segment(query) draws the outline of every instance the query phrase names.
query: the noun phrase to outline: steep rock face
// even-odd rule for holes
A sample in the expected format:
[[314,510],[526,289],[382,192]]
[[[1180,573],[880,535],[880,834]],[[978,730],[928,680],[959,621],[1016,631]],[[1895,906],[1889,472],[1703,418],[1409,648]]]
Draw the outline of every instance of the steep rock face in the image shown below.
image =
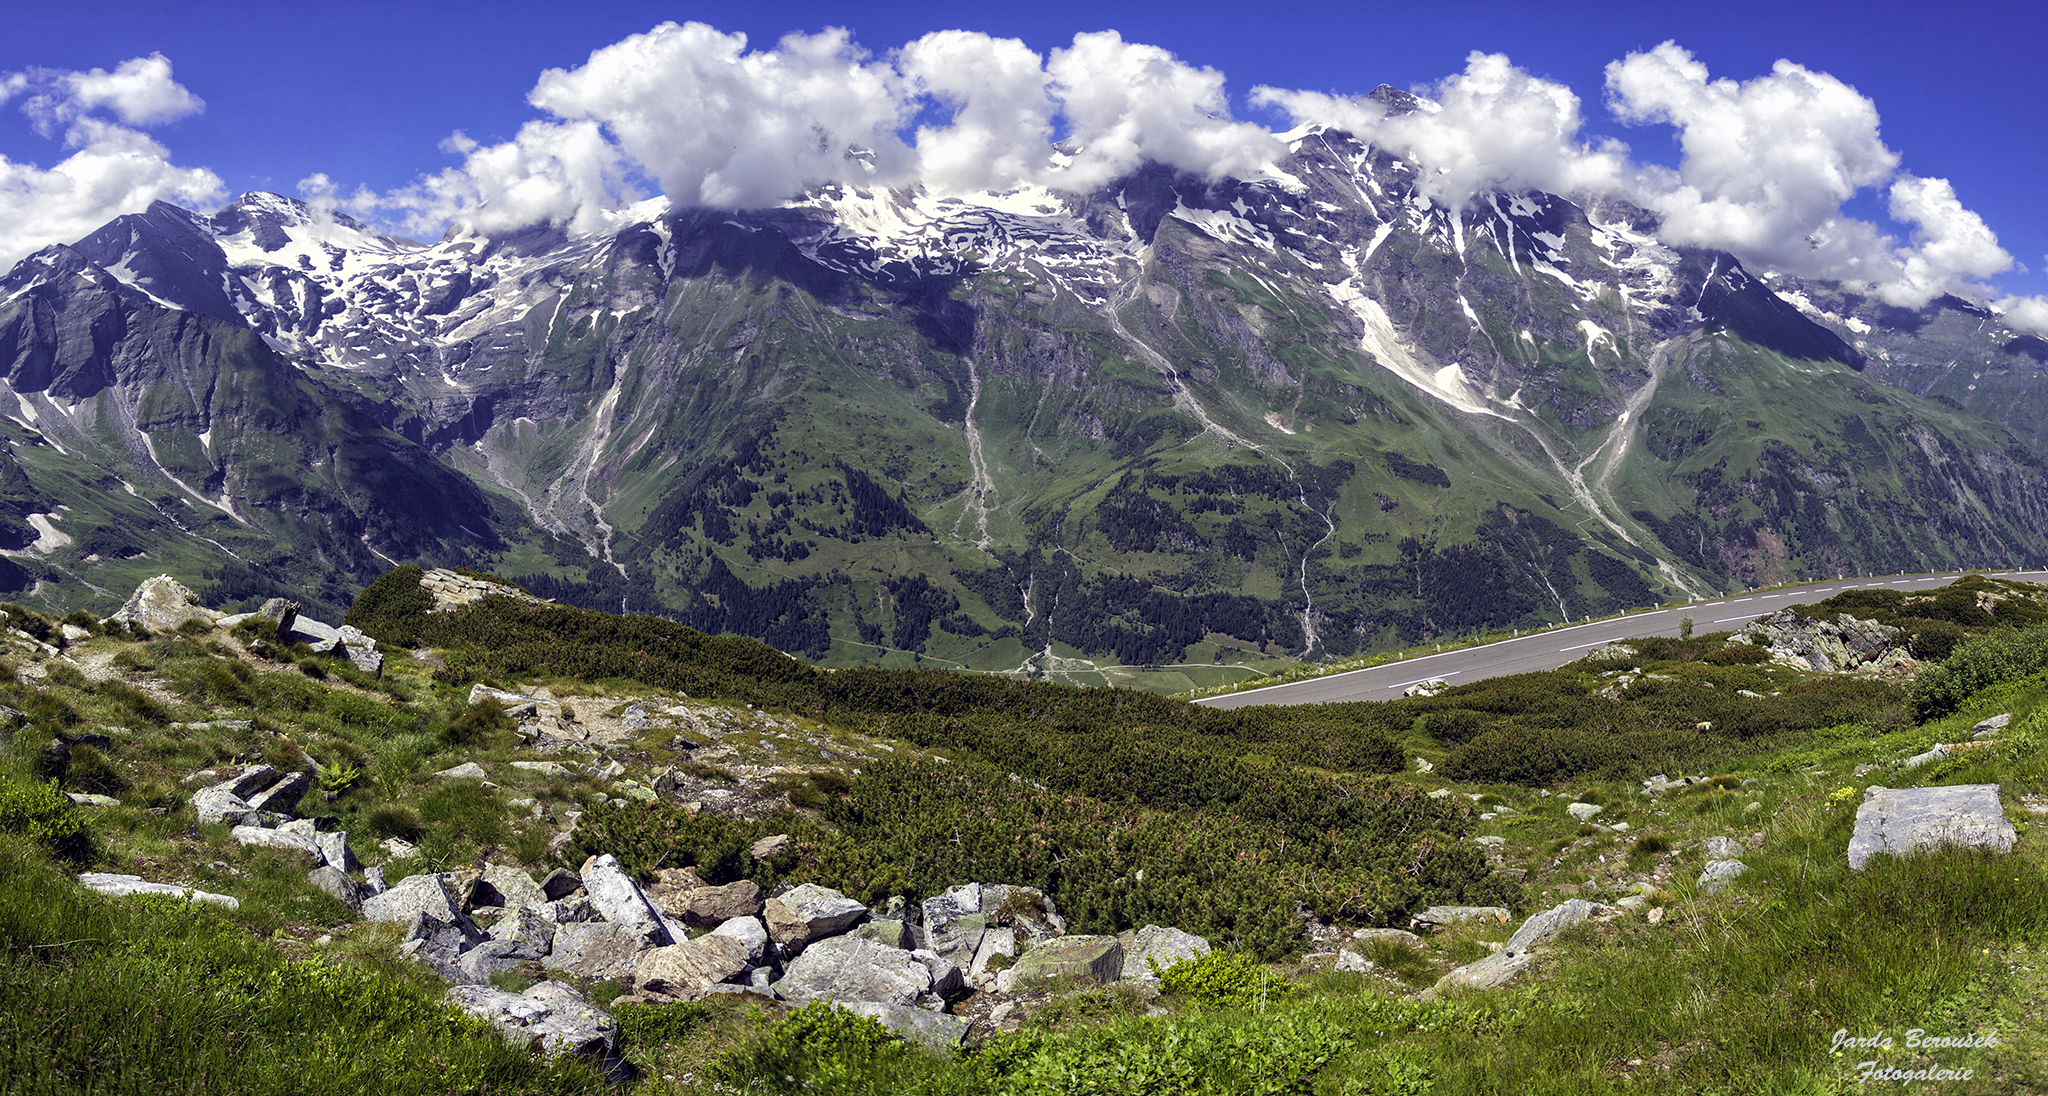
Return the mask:
[[[402,559],[470,558],[506,547],[498,527],[523,525],[521,517],[414,444],[376,423],[240,325],[201,312],[166,308],[65,248],[51,248],[27,259],[0,284],[0,380],[9,390],[7,485],[54,503],[38,541],[19,554],[47,559],[58,550],[101,569],[130,561],[153,572],[176,562],[195,581],[206,570],[237,572],[244,595],[311,587],[316,605],[346,606],[357,586]],[[87,585],[112,586],[112,575],[79,582],[71,602],[85,601]],[[64,585],[66,566],[43,567],[40,578]]]
[[[130,466],[234,528],[327,522],[316,558],[340,586],[374,557],[490,565],[513,548],[582,569],[581,577],[532,576],[537,594],[661,614],[839,663],[933,657],[972,666],[1046,672],[1244,658],[1263,653],[1330,654],[1623,608],[1676,592],[1826,573],[2024,562],[2039,558],[2048,509],[2040,458],[1991,422],[1891,385],[1912,342],[1813,288],[1752,276],[1727,255],[1665,247],[1644,210],[1533,193],[1489,195],[1456,212],[1422,197],[1413,166],[1337,131],[1309,131],[1265,178],[1200,180],[1150,166],[1092,196],[1028,190],[966,199],[833,186],[769,211],[622,209],[611,230],[573,239],[550,227],[418,244],[270,195],[249,195],[210,217],[161,205],[23,261],[0,298],[0,361],[24,410],[95,405],[119,451],[87,463],[138,487]],[[246,361],[268,464],[215,453],[221,347]],[[24,513],[14,530],[48,575],[89,553],[45,537]],[[23,411],[15,438],[74,449],[67,418]],[[68,502],[72,479],[27,461],[28,496]],[[391,475],[386,506],[350,490],[373,470]],[[276,441],[326,430],[322,447]]]

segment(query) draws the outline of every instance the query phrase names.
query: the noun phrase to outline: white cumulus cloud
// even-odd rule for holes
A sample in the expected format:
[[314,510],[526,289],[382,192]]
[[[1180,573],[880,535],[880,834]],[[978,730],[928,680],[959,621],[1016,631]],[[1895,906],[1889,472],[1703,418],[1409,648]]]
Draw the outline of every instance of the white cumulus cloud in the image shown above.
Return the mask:
[[[746,38],[697,23],[667,23],[594,52],[583,66],[545,71],[528,98],[551,117],[530,123],[511,141],[487,147],[458,143],[464,164],[377,199],[417,232],[436,220],[460,218],[487,230],[545,220],[583,230],[603,223],[603,211],[635,196],[634,180],[648,180],[678,204],[737,209],[770,205],[822,184],[922,185],[957,192],[1040,184],[1078,191],[1091,190],[1150,161],[1210,176],[1251,173],[1285,154],[1285,146],[1261,126],[1231,119],[1222,73],[1184,63],[1162,48],[1124,41],[1115,31],[1079,35],[1046,58],[1018,41],[965,31],[937,32],[877,58],[839,29],[785,36],[771,49],[749,51]],[[1057,155],[1052,141],[1063,124],[1071,155]]]
[[1284,155],[1285,147],[1261,126],[1231,121],[1222,72],[1187,65],[1159,47],[1126,42],[1114,31],[1077,35],[1071,47],[1054,51],[1047,68],[1078,149],[1070,164],[1045,180],[1079,192],[1096,188],[1150,160],[1204,175],[1249,174]]
[[1645,168],[1643,198],[1662,218],[1662,235],[1668,242],[1726,249],[1747,260],[1796,274],[1885,282],[1897,274],[1896,260],[1873,225],[1841,216],[1841,206],[1863,189],[1884,184],[1895,172],[1900,158],[1880,141],[1875,104],[1840,80],[1781,59],[1770,74],[1744,82],[1710,79],[1707,67],[1672,42],[1608,65],[1607,85],[1614,114],[1631,123],[1666,123],[1677,129],[1682,158],[1678,169]]
[[165,123],[201,111],[203,101],[172,79],[170,62],[159,54],[125,61],[111,73],[101,69],[82,72],[36,69],[0,75],[0,104],[23,96],[21,108],[44,136],[61,136],[68,154],[48,169],[0,157],[0,266],[9,265],[42,246],[79,239],[117,216],[142,211],[159,198],[189,205],[211,204],[222,196],[221,180],[209,170],[174,165],[166,148],[135,127]]
[[1608,141],[1587,144],[1578,137],[1583,124],[1580,98],[1566,86],[1530,75],[1501,54],[1469,53],[1465,71],[1424,90],[1430,108],[1389,117],[1377,101],[1263,87],[1254,90],[1253,102],[1282,108],[1299,125],[1316,121],[1346,130],[1426,169],[1420,184],[1428,197],[1457,210],[1479,195],[1496,190],[1538,189],[1569,195],[1616,189],[1628,171],[1627,146]]

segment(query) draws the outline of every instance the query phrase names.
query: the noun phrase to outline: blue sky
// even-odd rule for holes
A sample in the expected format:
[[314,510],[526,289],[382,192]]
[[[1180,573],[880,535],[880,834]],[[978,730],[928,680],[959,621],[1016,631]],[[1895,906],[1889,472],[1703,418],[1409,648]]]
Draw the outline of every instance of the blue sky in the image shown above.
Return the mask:
[[[340,188],[392,191],[463,161],[441,143],[457,129],[486,146],[512,138],[524,122],[547,116],[525,100],[544,68],[576,68],[594,51],[666,21],[701,21],[769,50],[784,33],[842,26],[877,55],[936,30],[960,28],[1019,39],[1041,54],[1069,44],[1077,32],[1111,29],[1225,74],[1235,117],[1280,129],[1285,120],[1246,101],[1254,85],[1358,95],[1383,82],[1404,86],[1433,83],[1462,71],[1471,50],[1503,53],[1528,74],[1570,87],[1584,101],[1585,138],[1618,137],[1640,163],[1676,165],[1680,157],[1671,126],[1622,124],[1603,109],[1603,69],[1612,61],[1674,39],[1719,78],[1743,81],[1768,74],[1780,57],[1847,83],[1876,105],[1883,144],[1900,155],[1899,170],[1949,181],[1962,205],[1978,213],[2021,265],[1992,279],[2006,293],[2048,293],[2048,227],[2035,205],[2048,169],[2048,101],[2037,56],[2048,22],[2036,5],[1743,3],[1704,5],[1482,3],[1386,4],[1033,3],[1029,5],[750,3],[745,5],[597,3],[279,5],[242,3],[13,5],[0,44],[0,71],[110,69],[131,58],[161,52],[174,67],[176,82],[205,101],[204,112],[144,128],[178,166],[211,169],[229,193],[258,188],[296,194],[299,179],[322,172]],[[60,135],[39,135],[16,101],[0,110],[0,157],[48,167],[67,155]],[[1903,238],[1906,229],[1886,223],[1884,195],[1871,187],[1844,208]]]

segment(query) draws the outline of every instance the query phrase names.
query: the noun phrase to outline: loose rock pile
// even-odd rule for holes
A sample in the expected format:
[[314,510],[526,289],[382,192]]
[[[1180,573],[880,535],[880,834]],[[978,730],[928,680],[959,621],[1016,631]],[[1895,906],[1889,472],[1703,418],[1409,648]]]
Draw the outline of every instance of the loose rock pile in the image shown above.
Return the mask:
[[[1149,926],[1123,937],[1069,935],[1050,899],[1032,887],[965,883],[915,906],[896,898],[874,910],[830,888],[807,883],[768,897],[748,880],[713,887],[689,869],[663,870],[653,885],[643,888],[608,855],[589,860],[578,874],[558,871],[540,883],[510,865],[493,865],[480,872],[416,874],[361,902],[365,919],[406,925],[400,956],[428,966],[456,986],[449,999],[515,1032],[528,1033],[573,1014],[577,1036],[604,1043],[608,1017],[586,1006],[560,1001],[482,992],[493,976],[531,962],[566,977],[624,980],[630,990],[618,1003],[692,1001],[719,994],[749,994],[784,1002],[832,1001],[879,1020],[909,1038],[936,1046],[958,1046],[973,1022],[948,1010],[973,991],[1006,996],[1051,987],[1158,982],[1154,969],[1208,952],[1208,941],[1177,929]],[[564,1036],[549,1044],[567,1047],[577,1039]]]

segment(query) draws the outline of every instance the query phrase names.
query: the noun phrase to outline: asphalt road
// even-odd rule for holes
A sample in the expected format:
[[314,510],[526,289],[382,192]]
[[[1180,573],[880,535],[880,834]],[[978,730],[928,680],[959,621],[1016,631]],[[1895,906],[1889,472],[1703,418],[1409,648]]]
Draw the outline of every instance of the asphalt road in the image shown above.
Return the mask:
[[[1969,572],[1836,580],[1717,599],[1546,631],[1481,646],[1429,655],[1344,673],[1202,699],[1199,704],[1223,710],[1258,705],[1297,705],[1397,698],[1405,687],[1434,678],[1458,685],[1491,677],[1554,669],[1580,658],[1591,648],[1634,637],[1679,635],[1681,618],[1692,616],[1697,633],[1737,629],[1747,622],[1791,605],[1816,602],[1844,590],[1873,587],[1916,591],[1940,587]],[[2048,571],[1984,572],[1989,577],[2048,583]]]

